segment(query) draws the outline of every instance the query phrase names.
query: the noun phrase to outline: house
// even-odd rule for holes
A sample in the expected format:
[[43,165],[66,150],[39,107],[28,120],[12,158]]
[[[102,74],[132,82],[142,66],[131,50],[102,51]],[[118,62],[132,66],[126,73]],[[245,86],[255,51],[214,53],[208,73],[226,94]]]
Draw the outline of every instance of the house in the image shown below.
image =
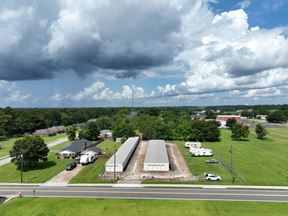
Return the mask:
[[205,111],[200,111],[202,112],[198,112],[194,115],[191,115],[191,120],[204,120],[206,117]]
[[266,120],[268,115],[257,115],[256,117],[257,119]]
[[39,129],[41,130],[37,130],[33,133],[32,134],[32,135],[39,136],[43,136],[54,135],[49,133],[51,132],[47,129]]
[[112,137],[112,131],[107,129],[103,130],[101,130],[100,133],[99,137],[103,139],[108,139],[106,138],[110,139],[109,138],[111,139]]
[[65,126],[52,126],[54,127],[49,127],[51,128],[37,130],[33,133],[32,134],[32,135],[39,136],[51,136],[61,133],[65,132],[66,128]]
[[84,150],[84,151],[81,152],[81,155],[89,153],[92,153],[97,155],[102,153],[102,149],[96,146],[93,146],[89,148]]
[[58,159],[63,158],[74,158],[81,154],[84,150],[87,150],[93,147],[94,145],[93,143],[87,140],[83,139],[82,140],[78,140],[67,146],[62,148],[57,154],[56,152],[56,156]]
[[226,123],[228,119],[232,119],[234,118],[238,124],[239,123],[241,122],[241,116],[239,115],[217,115],[216,120],[216,121],[220,122],[221,126],[220,124],[220,128],[224,128],[226,127]]

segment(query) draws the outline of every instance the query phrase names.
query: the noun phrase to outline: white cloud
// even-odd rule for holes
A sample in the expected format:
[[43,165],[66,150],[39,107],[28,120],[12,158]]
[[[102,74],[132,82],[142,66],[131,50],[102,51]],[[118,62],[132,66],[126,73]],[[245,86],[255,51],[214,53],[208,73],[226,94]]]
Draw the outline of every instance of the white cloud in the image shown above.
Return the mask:
[[131,99],[133,94],[133,99],[138,99],[146,97],[144,90],[142,87],[123,85],[121,90],[119,91],[114,91],[108,88],[105,83],[100,81],[97,81],[75,94],[70,93],[70,94],[63,95],[59,93],[57,93],[53,95],[49,98],[51,101],[61,101],[65,100],[82,101],[87,101],[91,100],[96,101],[102,100],[100,101],[110,101],[127,99]]
[[19,103],[27,103],[31,96],[31,94],[23,94],[18,87],[15,82],[10,82],[2,80],[0,80],[0,106],[10,106],[10,104]]
[[244,0],[240,2],[236,5],[238,6],[242,9],[244,9],[248,8],[251,4],[251,0]]

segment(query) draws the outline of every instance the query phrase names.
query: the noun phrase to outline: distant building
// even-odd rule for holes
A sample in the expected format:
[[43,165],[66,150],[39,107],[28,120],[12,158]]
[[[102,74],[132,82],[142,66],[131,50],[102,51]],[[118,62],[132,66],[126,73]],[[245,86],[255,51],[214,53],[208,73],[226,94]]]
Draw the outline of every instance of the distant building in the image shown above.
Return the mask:
[[239,123],[241,122],[241,116],[239,115],[217,115],[216,120],[216,121],[220,122],[221,126],[220,124],[220,128],[224,128],[226,127],[226,123],[228,119],[232,119],[234,118],[238,124]]
[[256,117],[257,119],[266,120],[268,115],[257,115]]
[[99,137],[102,139],[107,140],[111,140],[112,138],[112,130],[104,129],[106,130],[101,130],[100,133]]
[[66,127],[64,126],[52,126],[54,127],[49,127],[51,128],[37,130],[33,133],[32,134],[32,135],[39,136],[52,136],[60,133],[64,133],[66,129]]
[[194,120],[205,120],[206,116],[205,111],[200,111],[202,112],[197,112],[196,114],[191,116],[191,119]]

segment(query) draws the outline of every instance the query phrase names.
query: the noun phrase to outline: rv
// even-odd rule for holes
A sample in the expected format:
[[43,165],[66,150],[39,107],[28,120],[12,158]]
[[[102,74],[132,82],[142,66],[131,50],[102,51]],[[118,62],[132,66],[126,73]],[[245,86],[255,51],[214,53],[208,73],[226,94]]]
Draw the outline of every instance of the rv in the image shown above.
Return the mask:
[[199,149],[200,147],[201,149],[201,143],[199,142],[185,142],[185,147],[190,149],[195,148]]
[[190,150],[191,155],[194,156],[213,156],[213,153],[211,149],[206,149],[202,148],[200,149],[194,149]]
[[96,158],[96,154],[93,152],[88,152],[80,156],[80,162],[83,166],[84,165],[94,162]]

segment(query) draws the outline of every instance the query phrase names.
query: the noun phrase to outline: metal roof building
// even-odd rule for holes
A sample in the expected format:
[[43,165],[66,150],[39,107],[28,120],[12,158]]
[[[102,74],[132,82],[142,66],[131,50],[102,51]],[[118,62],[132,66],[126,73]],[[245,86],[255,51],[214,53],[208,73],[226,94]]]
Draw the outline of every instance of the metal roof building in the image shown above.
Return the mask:
[[144,171],[169,171],[169,160],[166,147],[165,142],[164,140],[149,140],[147,151],[145,156],[144,165]]
[[114,157],[115,159],[115,172],[123,172],[127,165],[129,160],[133,154],[140,140],[140,138],[138,137],[131,137],[127,139],[113,156],[106,162],[105,169],[106,172],[114,172]]

